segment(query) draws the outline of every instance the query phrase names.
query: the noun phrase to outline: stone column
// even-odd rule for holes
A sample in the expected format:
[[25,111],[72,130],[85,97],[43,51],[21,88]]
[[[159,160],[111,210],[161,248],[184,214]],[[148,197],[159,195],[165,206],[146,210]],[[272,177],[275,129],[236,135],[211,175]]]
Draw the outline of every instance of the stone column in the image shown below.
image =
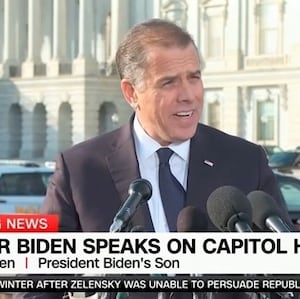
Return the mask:
[[95,44],[94,46],[95,56],[99,64],[99,68],[102,72],[105,68],[105,18],[108,13],[108,11],[107,7],[104,7],[103,2],[97,1],[95,3]]
[[128,0],[111,0],[111,54],[107,61],[108,65],[107,75],[114,74],[115,70],[114,63],[115,59],[115,55],[120,42],[127,31],[129,26],[129,20],[128,16],[129,12],[129,5]]
[[67,51],[67,4],[66,0],[53,0],[53,53],[51,61],[47,65],[47,76],[57,76],[61,73],[66,73]]
[[27,28],[28,20],[27,22],[28,9],[28,5],[27,1],[18,1],[17,19],[16,30],[17,31],[16,38],[16,44],[18,63],[18,69],[19,73],[18,74],[20,77],[21,73],[21,63],[24,62],[27,56],[27,44],[28,40],[27,35]]
[[16,36],[16,20],[17,6],[18,4],[16,0],[4,0],[4,33],[3,56],[3,60],[0,66],[0,78],[8,78],[11,74],[13,65],[16,67],[16,41],[14,37]]
[[286,46],[286,51],[288,55],[288,60],[289,64],[293,67],[300,67],[300,35],[293,32],[296,30],[295,25],[297,22],[299,25],[299,17],[300,1],[283,1],[280,12],[281,22],[283,22],[282,18],[284,17],[285,37],[284,35],[285,41],[281,44]]
[[94,14],[95,16],[94,7],[94,0],[79,0],[79,45],[78,54],[77,58],[73,61],[73,75],[94,75],[98,73],[98,64],[96,60],[92,55],[92,40],[94,37],[95,30],[94,25]]
[[41,55],[41,27],[42,29],[41,22],[41,0],[28,0],[28,50],[27,57],[26,61],[22,64],[22,77],[29,78],[33,77],[36,75],[40,75],[44,73],[42,68]]
[[3,45],[0,48],[0,65],[2,64],[3,54],[4,37],[4,1],[2,0],[0,0],[0,45]]

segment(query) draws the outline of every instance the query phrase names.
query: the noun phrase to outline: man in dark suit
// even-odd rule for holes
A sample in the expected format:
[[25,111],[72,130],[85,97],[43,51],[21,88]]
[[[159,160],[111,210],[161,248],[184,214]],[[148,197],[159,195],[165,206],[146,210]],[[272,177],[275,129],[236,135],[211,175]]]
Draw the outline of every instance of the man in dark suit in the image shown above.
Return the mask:
[[[149,180],[153,187],[153,194],[147,204],[139,207],[131,222],[132,226],[141,225],[148,231],[169,231],[169,225],[160,192],[158,175],[159,161],[157,150],[168,147],[174,152],[169,161],[173,173],[186,193],[183,206],[196,206],[206,215],[206,202],[209,195],[218,187],[225,185],[231,185],[240,189],[246,194],[254,190],[262,190],[270,194],[281,207],[288,223],[288,215],[281,195],[272,172],[269,168],[264,150],[260,147],[237,137],[231,136],[215,129],[198,123],[201,115],[203,102],[203,88],[201,74],[201,63],[198,51],[190,35],[174,24],[163,20],[151,20],[131,28],[117,51],[116,63],[121,80],[121,87],[125,100],[133,107],[134,113],[129,123],[114,131],[76,145],[60,154],[57,160],[56,169],[48,189],[42,212],[58,214],[60,218],[60,231],[80,231],[87,232],[108,231],[115,215],[122,203],[128,197],[128,187],[133,180],[141,177]],[[250,298],[245,294],[215,293],[213,298]],[[156,294],[138,294],[132,294],[130,298],[157,298]],[[217,231],[214,226],[208,219],[208,227],[202,230]],[[178,298],[176,293],[172,298]]]

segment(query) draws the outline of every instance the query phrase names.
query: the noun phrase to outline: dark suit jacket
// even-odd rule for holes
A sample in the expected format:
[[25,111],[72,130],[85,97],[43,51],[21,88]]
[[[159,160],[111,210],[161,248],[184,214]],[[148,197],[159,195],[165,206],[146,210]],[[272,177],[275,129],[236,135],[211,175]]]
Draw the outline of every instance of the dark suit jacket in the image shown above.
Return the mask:
[[[128,187],[132,181],[140,176],[130,125],[130,123],[113,132],[97,137],[76,145],[59,156],[57,162],[57,168],[51,182],[41,212],[60,214],[60,230],[65,231],[82,231],[86,232],[101,231],[108,231],[114,217],[121,204],[128,196]],[[191,139],[187,192],[187,205],[197,206],[206,215],[206,202],[208,197],[217,187],[225,185],[233,185],[247,193],[254,190],[263,190],[271,195],[286,212],[282,197],[275,182],[273,172],[269,169],[264,151],[261,147],[237,137],[231,136],[204,125],[200,124],[195,136]],[[133,220],[133,225],[141,225],[149,230],[153,230],[149,211],[146,205],[137,211]],[[204,163],[205,159],[213,162],[215,166],[211,167]],[[209,231],[217,229],[209,222]]]
[[[128,187],[133,180],[140,177],[132,133],[131,122],[114,131],[78,144],[67,150],[58,157],[56,170],[51,181],[42,209],[43,213],[52,213],[60,215],[60,231],[80,231],[87,232],[108,231],[115,215],[123,201],[128,197]],[[198,207],[206,215],[206,202],[208,197],[217,187],[225,185],[233,185],[247,193],[254,190],[263,190],[273,196],[284,211],[288,223],[289,221],[284,202],[273,175],[267,164],[266,155],[261,147],[237,137],[232,136],[207,126],[199,124],[196,134],[191,140],[187,190],[187,204]],[[150,214],[147,205],[139,207],[132,221],[132,225],[143,225],[147,231],[153,230]],[[215,298],[232,298],[232,294],[218,293]],[[136,298],[157,298],[151,294],[137,294]],[[208,231],[217,231],[213,224],[208,222]],[[212,161],[215,165],[211,167],[203,162],[207,160]],[[238,298],[237,292],[233,297]]]

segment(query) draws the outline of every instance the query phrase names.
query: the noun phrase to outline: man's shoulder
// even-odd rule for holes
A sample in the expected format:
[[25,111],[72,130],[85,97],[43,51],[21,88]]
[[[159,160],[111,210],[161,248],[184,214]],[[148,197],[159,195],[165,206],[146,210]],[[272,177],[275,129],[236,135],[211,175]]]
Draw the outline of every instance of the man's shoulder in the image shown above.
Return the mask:
[[256,144],[241,137],[233,135],[230,134],[210,126],[203,124],[199,124],[197,132],[197,138],[202,138],[208,143],[211,145],[230,148],[232,147],[239,148],[256,150],[260,147]]
[[108,153],[110,153],[127,141],[130,140],[131,136],[129,125],[124,125],[124,126],[109,132],[86,140],[76,144],[69,148],[64,151],[62,155],[67,156],[89,155],[95,153],[101,153],[101,155],[105,155]]

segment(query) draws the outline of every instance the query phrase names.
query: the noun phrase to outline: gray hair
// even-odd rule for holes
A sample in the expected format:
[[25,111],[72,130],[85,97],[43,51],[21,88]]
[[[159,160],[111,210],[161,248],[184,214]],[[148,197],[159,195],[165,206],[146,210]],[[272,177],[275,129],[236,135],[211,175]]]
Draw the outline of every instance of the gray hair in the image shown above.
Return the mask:
[[116,54],[116,64],[117,70],[121,79],[128,79],[132,84],[137,85],[142,84],[147,66],[147,49],[154,46],[167,48],[174,47],[179,47],[184,48],[191,44],[192,44],[196,47],[195,43],[191,35],[182,28],[169,21],[160,19],[152,19],[136,25],[130,29],[123,40],[120,44]]

